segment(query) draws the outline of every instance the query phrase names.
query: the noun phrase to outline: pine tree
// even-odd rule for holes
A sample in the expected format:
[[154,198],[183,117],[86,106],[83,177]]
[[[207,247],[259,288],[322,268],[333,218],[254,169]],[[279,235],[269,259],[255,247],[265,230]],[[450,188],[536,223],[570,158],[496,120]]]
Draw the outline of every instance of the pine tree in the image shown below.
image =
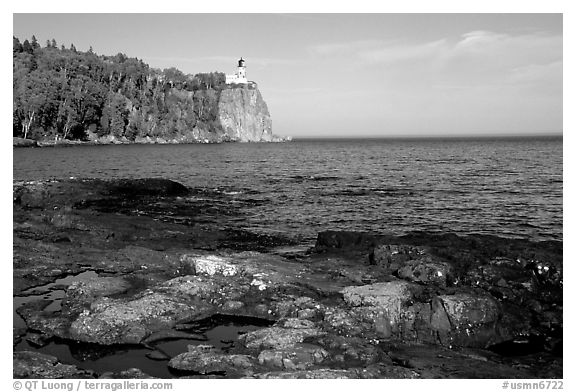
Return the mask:
[[31,39],[31,46],[33,50],[39,49],[40,47],[40,46],[37,41],[36,37],[33,35]]
[[23,51],[23,47],[18,38],[17,38],[13,36],[13,53],[20,53]]
[[27,39],[23,42],[22,46],[23,48],[23,52],[29,53],[31,54],[33,53],[33,49],[29,41]]

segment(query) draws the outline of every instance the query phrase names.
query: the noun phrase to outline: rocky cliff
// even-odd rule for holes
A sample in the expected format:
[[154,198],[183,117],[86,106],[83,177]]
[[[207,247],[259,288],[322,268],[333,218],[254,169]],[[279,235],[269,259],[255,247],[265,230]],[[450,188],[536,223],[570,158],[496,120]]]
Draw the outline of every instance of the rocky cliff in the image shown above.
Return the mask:
[[266,104],[257,88],[245,88],[238,88],[222,90],[218,104],[218,120],[225,133],[231,140],[243,142],[277,141],[280,139],[272,134],[272,121]]
[[[86,133],[88,142],[98,144],[175,144],[198,143],[243,142],[283,142],[291,139],[277,136],[272,133],[272,120],[266,103],[257,87],[251,86],[237,86],[221,89],[210,89],[194,91],[188,91],[172,88],[165,92],[162,97],[167,112],[165,116],[169,121],[150,114],[141,108],[137,109],[132,102],[127,102],[126,110],[130,112],[127,129],[138,128],[138,132],[129,135],[127,131],[122,134],[102,134],[88,130]],[[39,146],[59,144],[77,144],[82,142],[62,139],[56,140],[42,140],[38,142]]]
[[257,87],[252,86],[237,86],[221,89],[210,89],[194,91],[188,91],[172,88],[166,91],[161,97],[166,113],[163,118],[146,112],[143,108],[137,108],[132,101],[126,101],[126,109],[129,113],[126,132],[105,134],[88,130],[83,141],[58,138],[42,138],[36,142],[28,139],[14,138],[14,147],[41,146],[51,146],[55,144],[81,144],[86,142],[96,144],[172,144],[238,142],[276,142],[289,141],[290,139],[277,136],[272,133],[272,120],[266,103]]

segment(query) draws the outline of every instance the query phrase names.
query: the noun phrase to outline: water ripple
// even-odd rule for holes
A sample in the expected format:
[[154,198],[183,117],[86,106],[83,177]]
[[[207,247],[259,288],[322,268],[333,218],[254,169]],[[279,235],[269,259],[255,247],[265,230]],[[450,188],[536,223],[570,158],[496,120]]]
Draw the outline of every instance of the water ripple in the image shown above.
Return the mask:
[[78,177],[119,178],[162,177],[181,182],[195,191],[193,196],[238,204],[246,219],[235,222],[239,226],[265,232],[279,232],[308,239],[314,238],[318,231],[330,229],[351,230],[366,230],[397,233],[419,230],[461,233],[479,233],[539,240],[563,238],[563,221],[562,138],[530,139],[498,140],[380,140],[300,141],[284,144],[160,145],[106,146],[34,149],[14,149],[14,180]]

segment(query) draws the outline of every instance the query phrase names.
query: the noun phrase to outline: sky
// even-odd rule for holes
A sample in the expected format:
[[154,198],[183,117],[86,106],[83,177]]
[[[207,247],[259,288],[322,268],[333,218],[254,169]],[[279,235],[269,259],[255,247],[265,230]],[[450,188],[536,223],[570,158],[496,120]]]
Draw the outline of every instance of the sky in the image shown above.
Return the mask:
[[563,130],[562,114],[563,74],[563,14],[202,14],[13,14],[13,34],[22,41],[35,35],[42,46],[51,38],[68,47],[72,43],[80,50],[87,50],[91,46],[96,53],[110,55],[120,52],[141,59],[154,68],[176,67],[185,73],[219,71],[233,74],[239,57],[246,59],[248,80],[256,81],[272,116],[274,133],[282,136],[307,137],[463,136],[472,135],[560,134]]

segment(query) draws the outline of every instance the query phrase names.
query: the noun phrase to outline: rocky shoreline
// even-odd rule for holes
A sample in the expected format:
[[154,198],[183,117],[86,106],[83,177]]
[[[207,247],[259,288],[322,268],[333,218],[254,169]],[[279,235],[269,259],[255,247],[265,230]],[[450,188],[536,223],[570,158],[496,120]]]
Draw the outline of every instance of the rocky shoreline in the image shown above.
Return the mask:
[[[117,180],[73,179],[13,183],[13,269],[15,308],[13,353],[14,378],[139,378],[143,377],[230,378],[562,378],[563,285],[562,242],[535,242],[477,235],[464,237],[454,235],[417,232],[402,236],[352,232],[319,232],[315,247],[307,249],[285,237],[259,235],[226,226],[226,219],[238,213],[233,206],[212,204],[181,184],[163,179]],[[58,357],[57,345],[69,347],[70,357]],[[116,360],[135,353],[141,356],[133,362]]]
[[[134,140],[129,140],[125,137],[117,138],[113,136],[109,136],[86,141],[62,139],[58,140],[42,141],[13,137],[13,147],[21,148],[24,147],[59,147],[82,146],[105,145],[122,145],[145,144],[214,144],[230,142],[238,142],[234,140],[221,139],[217,140],[205,139],[199,140],[192,137],[188,138],[184,136],[176,139],[167,139],[159,137],[151,138],[152,137],[138,138]],[[274,136],[272,140],[265,142],[276,143],[290,142],[293,138],[289,137],[282,137]],[[265,141],[259,141],[255,143],[262,143]]]

